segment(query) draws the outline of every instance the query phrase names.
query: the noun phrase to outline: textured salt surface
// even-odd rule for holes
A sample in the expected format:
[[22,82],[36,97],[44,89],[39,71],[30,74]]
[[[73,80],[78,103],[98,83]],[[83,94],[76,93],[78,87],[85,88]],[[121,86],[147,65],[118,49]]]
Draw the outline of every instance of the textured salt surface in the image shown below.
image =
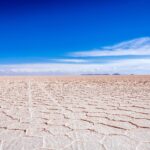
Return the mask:
[[112,77],[103,76],[101,77],[50,77],[1,77],[0,80],[0,150],[150,150],[150,76],[126,76]]

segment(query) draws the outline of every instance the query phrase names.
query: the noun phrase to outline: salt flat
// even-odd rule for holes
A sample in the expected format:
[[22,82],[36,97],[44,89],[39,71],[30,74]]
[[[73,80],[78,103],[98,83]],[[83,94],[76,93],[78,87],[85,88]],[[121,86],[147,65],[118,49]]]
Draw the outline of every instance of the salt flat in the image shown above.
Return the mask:
[[77,77],[0,77],[0,150],[150,150],[150,76],[88,76],[90,77],[82,76]]

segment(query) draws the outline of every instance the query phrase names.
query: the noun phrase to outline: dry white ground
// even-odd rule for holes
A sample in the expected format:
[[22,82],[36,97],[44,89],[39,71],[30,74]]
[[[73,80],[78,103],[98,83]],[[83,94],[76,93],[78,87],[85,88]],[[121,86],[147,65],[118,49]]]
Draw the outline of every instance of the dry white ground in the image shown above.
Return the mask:
[[100,76],[86,77],[83,76],[79,77],[1,77],[0,80],[0,150],[150,150],[150,76]]

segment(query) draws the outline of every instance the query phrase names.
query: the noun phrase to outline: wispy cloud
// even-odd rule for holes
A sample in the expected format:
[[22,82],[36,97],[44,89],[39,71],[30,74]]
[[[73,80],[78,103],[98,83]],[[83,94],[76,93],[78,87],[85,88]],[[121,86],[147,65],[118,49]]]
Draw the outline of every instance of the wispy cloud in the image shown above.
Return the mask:
[[139,56],[150,55],[150,37],[143,37],[145,38],[140,38],[128,41],[122,42],[118,44],[110,46],[103,47],[99,49],[94,50],[84,51],[74,52],[70,54],[71,56],[76,57],[89,57],[106,56],[123,56],[128,55]]
[[150,59],[124,59],[126,60],[121,60],[111,61],[107,63],[103,64],[72,64],[54,63],[50,64],[46,63],[42,64],[24,64],[4,65],[0,65],[0,74],[6,74],[13,75],[22,74],[27,75],[25,74],[42,75],[42,74],[49,75],[49,74],[53,75],[58,74],[56,75],[67,74],[100,74],[107,73],[111,74],[115,73],[128,74],[150,74]]
[[70,59],[50,59],[50,61],[54,62],[58,62],[61,63],[59,62],[66,63],[84,63],[89,62],[87,60],[83,59],[74,59],[68,58]]
[[[150,74],[150,38],[146,37],[147,38],[142,38],[136,39],[129,41],[120,43],[112,46],[108,46],[104,47],[101,49],[93,51],[81,52],[76,52],[72,53],[72,56],[77,56],[80,58],[74,58],[72,57],[68,58],[48,59],[47,62],[39,63],[20,64],[16,64],[0,65],[0,75],[52,75],[73,74],[111,74],[115,73],[126,74]],[[128,56],[127,56],[123,58],[118,58],[118,57],[106,59],[105,57],[103,59],[103,56],[124,56],[125,55],[138,55],[138,57],[130,57],[130,60]],[[93,57],[96,56],[101,56],[102,60],[98,57]],[[145,56],[149,55],[148,57],[143,57],[144,54]],[[81,59],[80,57],[85,57],[83,58]],[[89,58],[86,57],[87,55]]]

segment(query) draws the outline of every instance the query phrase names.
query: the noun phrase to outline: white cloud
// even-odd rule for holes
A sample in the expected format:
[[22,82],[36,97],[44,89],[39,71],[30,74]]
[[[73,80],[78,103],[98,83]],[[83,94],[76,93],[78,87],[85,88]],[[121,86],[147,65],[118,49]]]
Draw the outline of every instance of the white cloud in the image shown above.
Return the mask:
[[28,74],[33,75],[31,74],[38,75],[36,74],[41,75],[43,74],[46,75],[52,74],[50,75],[59,74],[100,74],[107,73],[111,74],[114,73],[129,74],[133,73],[134,74],[150,74],[150,59],[128,59],[124,60],[121,60],[111,61],[107,63],[103,64],[72,64],[54,63],[50,64],[46,63],[40,64],[28,64],[0,65],[0,74],[3,75],[3,74],[8,75],[18,75],[22,74],[24,75]]
[[105,56],[116,56],[131,55],[135,55],[139,56],[146,55],[150,55],[150,37],[143,37],[145,38],[140,38],[124,42],[122,42],[118,44],[111,46],[103,47],[99,49],[94,50],[86,51],[75,52],[71,53],[71,56],[76,57],[88,57]]
[[84,59],[50,59],[51,61],[58,62],[71,63],[84,63],[88,61]]
[[[111,46],[104,47],[100,50],[89,51],[85,52],[76,52],[72,54],[74,56],[85,57],[84,59],[76,59],[72,58],[62,59],[51,59],[50,63],[42,63],[22,64],[16,64],[0,65],[0,75],[48,75],[75,74],[104,74],[106,73],[111,74],[115,73],[126,74],[150,74],[150,56],[145,59],[141,56],[144,55],[150,55],[150,39],[148,36],[147,38],[143,38],[135,39],[130,41],[124,42]],[[124,57],[124,59],[109,59],[109,60],[104,58],[103,60],[98,58],[93,57],[92,59],[87,59],[85,56],[121,56],[124,55],[137,55],[139,56],[136,60],[133,56],[131,60],[128,57]]]

